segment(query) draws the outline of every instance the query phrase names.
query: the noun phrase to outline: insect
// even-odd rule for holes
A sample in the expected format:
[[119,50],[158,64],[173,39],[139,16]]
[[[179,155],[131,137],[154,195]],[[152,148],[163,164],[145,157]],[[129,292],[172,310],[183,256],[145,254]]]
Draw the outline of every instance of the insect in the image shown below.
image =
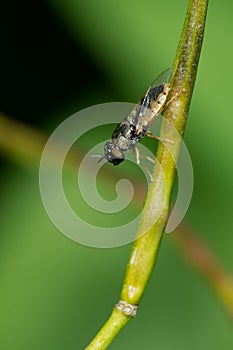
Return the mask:
[[140,157],[139,152],[136,146],[139,141],[146,135],[150,137],[160,139],[157,137],[152,135],[148,130],[152,125],[158,116],[177,95],[174,96],[171,100],[166,103],[168,95],[170,90],[169,83],[167,82],[171,74],[171,69],[168,69],[159,76],[152,84],[130,113],[124,118],[122,122],[117,125],[112,134],[112,139],[105,144],[104,149],[104,154],[98,162],[104,159],[115,166],[124,161],[125,157],[124,153],[129,150],[135,150],[138,165],[140,162]]

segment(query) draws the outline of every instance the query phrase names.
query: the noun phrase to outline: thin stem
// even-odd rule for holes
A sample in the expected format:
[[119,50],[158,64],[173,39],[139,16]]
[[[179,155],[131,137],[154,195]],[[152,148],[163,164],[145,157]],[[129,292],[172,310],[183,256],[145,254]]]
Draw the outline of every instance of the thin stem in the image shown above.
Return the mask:
[[[129,261],[121,294],[121,299],[128,303],[138,305],[147,285],[155,262],[157,258],[163,232],[168,216],[170,201],[170,196],[175,174],[175,162],[178,157],[180,149],[180,142],[174,140],[174,144],[168,147],[162,144],[159,145],[156,157],[160,165],[155,167],[153,176],[154,180],[150,186],[138,230],[138,238],[133,245]],[[182,137],[185,129],[189,107],[196,76],[198,63],[202,44],[208,0],[190,0],[184,25],[173,66],[173,75],[171,81],[171,97],[175,95],[181,90],[186,90],[176,100],[171,103],[165,113],[165,118],[173,125]],[[92,342],[87,346],[86,350],[101,350],[106,349],[107,345],[116,337],[116,329],[111,327],[111,319],[115,313],[115,309],[112,315],[103,328],[96,336]],[[160,134],[161,139],[171,139],[171,131],[163,124],[161,136]],[[117,314],[124,322],[119,320],[117,330],[118,333],[125,325],[125,321],[119,311]],[[103,344],[102,339],[103,335],[102,330],[108,335],[108,342]],[[158,210],[160,213],[159,219],[157,219]],[[147,231],[147,227],[152,227],[148,230]],[[172,156],[170,147],[172,147]]]
[[130,319],[130,317],[125,315],[116,309],[114,308],[109,318],[98,334],[98,338],[96,336],[86,349],[106,349],[108,346],[117,335],[119,332],[126,324]]
[[32,164],[38,163],[44,146],[46,142],[46,136],[40,132],[33,128],[25,125],[24,124],[6,117],[6,116],[0,114],[0,149],[3,154],[7,155],[7,157],[18,163],[27,165]]
[[218,298],[224,306],[232,322],[233,320],[233,280],[232,276],[225,271],[222,267],[220,263],[214,253],[206,244],[201,238],[196,235],[192,233],[191,229],[183,223],[176,232],[174,236],[174,241],[179,247],[182,251],[188,262],[190,262],[196,269],[209,283],[212,288],[215,292]]
[[[172,237],[173,241],[180,247],[182,253],[190,263],[209,283],[219,300],[224,306],[226,311],[233,321],[233,278],[221,265],[214,253],[203,239],[196,238],[197,234],[191,230],[183,221]],[[31,127],[25,125],[17,121],[15,121],[1,114],[0,119],[0,151],[6,156],[21,165],[30,166],[39,162],[46,138],[44,134]],[[70,169],[72,172],[78,161],[82,156],[75,151],[74,157],[65,165],[69,164]],[[140,204],[142,201],[144,192],[141,183],[136,183],[138,190],[135,195]],[[113,177],[115,172],[111,172],[112,167],[108,167],[103,174],[105,184],[109,177]]]

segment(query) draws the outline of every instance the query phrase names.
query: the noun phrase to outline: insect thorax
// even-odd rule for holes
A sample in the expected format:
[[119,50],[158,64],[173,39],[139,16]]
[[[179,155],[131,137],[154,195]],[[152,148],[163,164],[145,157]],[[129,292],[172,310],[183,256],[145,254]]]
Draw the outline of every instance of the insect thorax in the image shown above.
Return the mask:
[[137,123],[133,124],[128,120],[129,116],[123,120],[122,123],[118,124],[114,131],[113,130],[112,139],[113,143],[119,147],[122,151],[126,151],[133,148],[143,137],[144,136],[144,132],[137,133],[136,128],[136,124]]

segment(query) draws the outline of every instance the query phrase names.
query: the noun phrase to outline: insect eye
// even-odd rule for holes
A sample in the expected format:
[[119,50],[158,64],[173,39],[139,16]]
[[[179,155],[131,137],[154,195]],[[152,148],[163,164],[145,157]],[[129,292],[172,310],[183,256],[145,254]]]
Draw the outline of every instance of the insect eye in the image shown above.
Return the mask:
[[105,151],[105,158],[106,160],[114,165],[117,165],[121,163],[124,159],[124,155],[122,151],[112,143],[111,142],[107,142],[105,145],[104,149]]
[[111,151],[113,159],[114,158],[122,158],[122,153],[118,148],[114,147],[113,147]]
[[118,165],[119,164],[124,160],[124,156],[123,154],[118,148],[114,147],[113,147],[111,151],[111,157],[108,161],[114,165]]
[[119,165],[123,160],[124,162],[124,158],[114,158],[108,161],[114,165],[114,166]]

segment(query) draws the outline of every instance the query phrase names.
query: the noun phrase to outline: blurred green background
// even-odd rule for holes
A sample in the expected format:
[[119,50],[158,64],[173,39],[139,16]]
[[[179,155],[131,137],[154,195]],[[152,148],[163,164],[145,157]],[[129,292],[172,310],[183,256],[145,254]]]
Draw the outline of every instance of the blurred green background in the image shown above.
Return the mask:
[[[1,112],[7,116],[36,129],[48,136],[60,122],[76,111],[94,104],[112,101],[136,101],[157,75],[172,64],[186,12],[187,2],[169,0],[161,2],[155,0],[109,1],[50,0],[46,1],[3,2],[1,14],[2,51]],[[1,146],[1,181],[0,310],[0,348],[4,350],[83,349],[105,321],[118,299],[131,245],[112,249],[95,249],[77,244],[63,236],[51,223],[43,207],[39,193],[38,176],[39,159],[35,153],[35,160],[17,154],[17,139],[12,139],[9,133],[9,144],[13,143],[13,151]],[[233,56],[232,38],[233,24],[233,3],[223,0],[219,2],[210,1],[205,35],[196,84],[190,111],[185,140],[191,155],[194,169],[195,183],[193,197],[186,218],[193,230],[204,239],[215,252],[222,264],[228,271],[233,272],[232,235],[233,121],[231,108],[233,72],[232,68]],[[221,304],[203,278],[186,264],[180,253],[171,242],[170,236],[166,236],[163,241],[157,265],[143,299],[137,316],[120,334],[109,349],[180,349],[233,349],[233,335],[232,326]],[[67,172],[66,183],[70,194],[75,186],[74,175]],[[110,191],[102,185],[104,195]],[[88,147],[86,140],[82,143]]]

